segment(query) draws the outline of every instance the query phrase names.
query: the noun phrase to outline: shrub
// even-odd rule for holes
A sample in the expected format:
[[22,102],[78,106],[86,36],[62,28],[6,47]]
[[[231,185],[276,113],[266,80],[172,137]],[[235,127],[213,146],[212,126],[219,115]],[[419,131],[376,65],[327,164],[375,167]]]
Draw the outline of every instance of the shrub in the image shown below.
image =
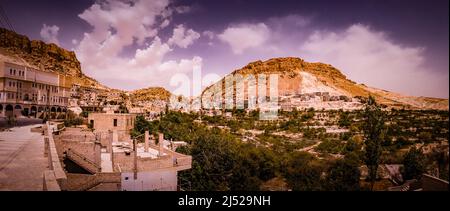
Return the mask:
[[421,175],[425,172],[426,168],[425,156],[423,154],[421,149],[417,149],[413,147],[405,154],[403,162],[404,167],[403,171],[403,175],[402,175],[405,180],[414,179],[420,179]]
[[68,119],[64,120],[64,125],[67,127],[75,126],[80,125],[82,125],[84,121],[84,119],[80,117],[77,117],[73,119]]

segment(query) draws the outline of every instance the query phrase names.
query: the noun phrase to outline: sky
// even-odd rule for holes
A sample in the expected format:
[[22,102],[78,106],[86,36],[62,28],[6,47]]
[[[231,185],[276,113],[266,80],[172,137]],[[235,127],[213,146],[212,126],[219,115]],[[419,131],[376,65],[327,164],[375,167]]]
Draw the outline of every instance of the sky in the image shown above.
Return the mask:
[[[197,95],[199,90],[191,87],[199,84],[203,87],[229,73],[244,66],[250,62],[278,57],[298,57],[310,62],[320,62],[330,64],[342,71],[347,77],[355,82],[407,95],[449,98],[449,0],[422,1],[410,0],[317,0],[313,1],[293,0],[115,0],[83,0],[71,1],[49,0],[32,1],[18,0],[2,0],[0,4],[9,18],[16,32],[38,39],[57,44],[69,50],[75,51],[83,72],[110,87],[128,90],[154,86],[161,86],[178,94]],[[194,78],[200,74],[200,81]]]

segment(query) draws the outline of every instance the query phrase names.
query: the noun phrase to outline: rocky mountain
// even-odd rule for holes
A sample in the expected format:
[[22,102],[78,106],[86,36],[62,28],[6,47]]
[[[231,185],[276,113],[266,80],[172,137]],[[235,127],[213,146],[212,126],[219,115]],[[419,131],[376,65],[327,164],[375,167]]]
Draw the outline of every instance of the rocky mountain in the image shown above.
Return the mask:
[[[343,74],[339,70],[328,64],[318,63],[310,63],[298,58],[275,58],[264,61],[259,61],[253,62],[240,69],[234,71],[228,76],[233,76],[240,75],[244,77],[248,75],[256,76],[259,74],[278,74],[278,87],[279,105],[283,109],[290,109],[294,107],[301,108],[313,107],[317,109],[356,109],[360,108],[369,95],[374,96],[378,102],[386,106],[394,108],[417,109],[433,109],[448,110],[448,99],[442,99],[426,97],[419,97],[407,96],[392,92],[366,86],[350,80]],[[244,93],[247,93],[249,89],[258,86],[258,80],[254,80],[255,82],[236,81],[232,88],[225,81],[226,77],[219,82],[205,89],[202,93],[203,99],[206,95],[209,97],[217,96],[225,93],[216,93],[220,90],[212,87],[222,86],[223,90],[233,91],[236,98],[236,87],[244,85]],[[269,87],[271,83],[266,83]]]
[[[275,58],[265,61],[259,61],[253,62],[238,70],[233,71],[230,75],[240,75],[279,74],[278,88],[279,104],[282,108],[302,107],[309,107],[329,109],[355,109],[360,108],[365,98],[372,94],[380,103],[390,107],[414,109],[448,109],[448,99],[440,99],[436,98],[407,96],[359,84],[348,79],[337,69],[330,65],[321,63],[310,63],[298,58]],[[93,88],[121,98],[122,94],[128,96],[131,104],[146,106],[146,102],[156,101],[167,102],[172,93],[160,87],[152,87],[128,92],[124,91],[111,89],[103,85],[94,79],[89,77],[82,72],[80,63],[76,57],[75,53],[59,47],[55,44],[50,44],[37,40],[31,40],[27,37],[0,27],[0,59],[46,71],[56,72],[71,77],[73,82],[83,87]],[[221,95],[211,86],[202,91],[202,96],[209,94],[217,96]],[[220,85],[228,91],[236,89],[234,87],[226,87],[223,79]],[[247,93],[249,87],[254,87],[258,85],[257,79],[255,84],[245,84]],[[246,81],[235,82],[237,86]]]
[[165,89],[161,87],[150,87],[148,88],[140,89],[129,92],[131,101],[133,102],[144,101],[150,101],[157,100],[168,101],[170,97],[171,93]]
[[82,86],[100,89],[108,89],[107,87],[101,84],[94,79],[87,76],[82,72],[80,64],[74,52],[62,48],[53,43],[49,44],[39,40],[31,40],[27,37],[6,29],[0,27],[0,55],[2,59],[31,67],[45,71],[57,72],[69,76],[71,76],[74,82]]

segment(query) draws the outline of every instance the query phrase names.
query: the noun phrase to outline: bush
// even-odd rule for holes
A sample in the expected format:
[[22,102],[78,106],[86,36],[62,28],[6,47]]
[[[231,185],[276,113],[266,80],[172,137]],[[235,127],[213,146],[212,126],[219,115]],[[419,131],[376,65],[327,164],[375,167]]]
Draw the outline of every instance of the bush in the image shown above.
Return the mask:
[[323,181],[321,177],[323,170],[323,166],[319,165],[315,159],[311,154],[304,152],[296,152],[291,154],[287,161],[285,170],[284,175],[290,187],[295,191],[313,191],[322,190],[323,186]]
[[67,127],[75,126],[80,125],[82,125],[84,121],[84,119],[80,117],[77,117],[73,119],[68,119],[64,120],[64,125]]
[[64,119],[65,118],[65,114],[63,113],[62,113],[58,115],[57,118],[58,119]]
[[325,153],[337,154],[342,152],[345,146],[343,142],[339,140],[334,140],[326,139],[316,147],[316,150],[320,152]]
[[404,167],[403,171],[403,175],[402,175],[405,180],[416,179],[420,179],[421,175],[426,171],[426,163],[424,154],[423,154],[421,149],[417,149],[413,147],[405,154],[403,162]]
[[344,158],[346,159],[340,159],[331,165],[327,172],[326,180],[325,184],[326,188],[324,189],[331,191],[357,191],[361,189],[359,183],[360,179],[360,175],[359,164],[357,160],[350,158]]

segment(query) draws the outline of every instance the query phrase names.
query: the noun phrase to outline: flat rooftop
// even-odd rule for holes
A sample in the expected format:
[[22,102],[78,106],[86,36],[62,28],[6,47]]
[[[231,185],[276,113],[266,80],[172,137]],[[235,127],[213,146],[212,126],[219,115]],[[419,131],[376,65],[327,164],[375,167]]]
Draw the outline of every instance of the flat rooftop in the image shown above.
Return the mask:
[[[149,152],[145,152],[145,148],[144,148],[143,144],[137,144],[137,153],[138,157],[145,158],[151,158],[153,159],[158,158],[158,154],[159,154],[158,150],[153,148],[150,145],[148,151]],[[130,152],[130,154],[133,150],[133,147],[131,143],[127,142],[114,142],[112,143],[113,153],[121,153]],[[168,154],[166,154],[166,153],[162,153],[163,156]]]

